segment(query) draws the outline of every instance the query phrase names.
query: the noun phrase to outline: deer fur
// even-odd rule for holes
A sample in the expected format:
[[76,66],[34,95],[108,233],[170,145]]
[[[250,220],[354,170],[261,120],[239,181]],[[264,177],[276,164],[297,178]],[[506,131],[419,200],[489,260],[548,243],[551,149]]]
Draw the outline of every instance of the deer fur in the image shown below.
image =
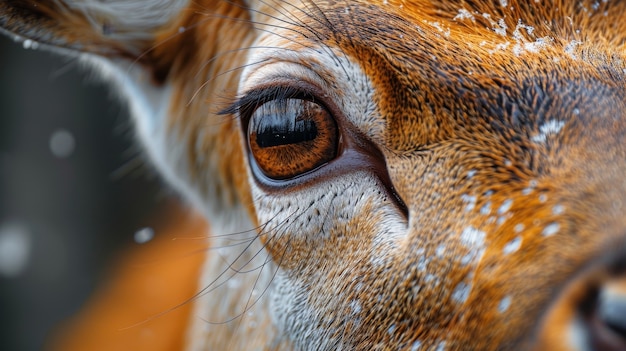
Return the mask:
[[[175,1],[13,0],[0,4],[0,27],[9,35],[67,55],[75,55],[104,74],[128,104],[146,154],[167,181],[207,218],[213,234],[186,329],[185,350],[564,350],[626,350],[626,335],[612,324],[621,317],[606,317],[606,303],[617,307],[626,296],[622,283],[626,250],[626,183],[623,176],[626,169],[626,1],[485,1],[267,1],[179,0]],[[275,180],[265,174],[248,133],[253,115],[262,105],[289,100],[312,102],[331,117],[339,136],[334,157],[309,170]],[[306,162],[317,154],[309,148],[290,161]]]

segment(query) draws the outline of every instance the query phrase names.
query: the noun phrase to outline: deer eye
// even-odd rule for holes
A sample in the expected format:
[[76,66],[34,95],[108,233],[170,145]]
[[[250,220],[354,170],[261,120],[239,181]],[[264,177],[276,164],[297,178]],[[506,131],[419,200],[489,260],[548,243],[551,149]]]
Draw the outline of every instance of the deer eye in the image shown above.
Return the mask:
[[319,104],[310,100],[295,98],[283,98],[268,101],[259,106],[251,115],[248,125],[248,141],[251,154],[262,173],[269,178],[277,180],[283,180],[299,176],[315,169],[333,160],[337,156],[338,142],[338,134],[336,122],[328,110]]

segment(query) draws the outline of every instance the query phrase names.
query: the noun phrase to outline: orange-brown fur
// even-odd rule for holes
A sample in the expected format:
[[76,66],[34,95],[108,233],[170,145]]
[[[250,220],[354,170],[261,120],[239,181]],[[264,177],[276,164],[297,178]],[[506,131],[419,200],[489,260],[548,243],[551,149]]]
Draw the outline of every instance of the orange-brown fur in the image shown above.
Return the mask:
[[[0,4],[0,23],[6,30],[57,46],[128,61],[146,71],[154,87],[169,86],[172,90],[167,126],[172,141],[185,147],[180,178],[219,210],[210,210],[209,221],[220,221],[223,213],[247,214],[259,237],[251,242],[262,246],[270,269],[287,274],[276,279],[271,275],[267,293],[249,307],[254,281],[247,281],[240,291],[217,290],[206,295],[212,301],[200,305],[211,318],[206,331],[189,333],[190,345],[200,338],[205,349],[312,349],[321,341],[290,324],[304,306],[317,312],[308,333],[323,330],[333,346],[354,349],[464,349],[499,350],[523,347],[545,350],[570,347],[565,334],[588,285],[576,280],[590,263],[602,265],[605,253],[622,258],[626,239],[624,172],[626,168],[626,20],[626,3],[617,1],[444,1],[348,1],[257,2],[193,1],[164,26],[152,29],[148,40],[112,40],[85,21],[80,12],[59,8],[55,1],[41,1],[39,10],[29,13],[27,0]],[[319,49],[359,72],[371,83],[374,109],[370,126],[353,116],[335,115],[347,154],[360,162],[332,162],[315,173],[275,187],[257,180],[249,168],[249,152],[239,118],[247,119],[243,110],[230,107],[222,117],[217,112],[251,89],[277,82],[256,82],[255,71],[278,62],[297,64],[319,77],[334,102],[353,99],[349,91],[339,89],[347,78],[340,76],[320,58],[286,54]],[[333,188],[325,182],[356,174],[372,175],[372,191],[347,204],[355,208],[345,219],[334,216],[343,210],[337,203],[352,187]],[[269,303],[281,278],[293,284],[296,296],[305,301],[271,317]],[[324,224],[292,228],[275,218],[291,210],[294,223],[307,216]],[[390,220],[404,231],[395,242],[376,247]],[[280,47],[286,53],[260,62],[247,62],[249,53],[263,53],[264,47]],[[209,253],[206,271],[215,275],[233,268]],[[297,204],[318,186],[323,187],[318,198]],[[462,281],[470,286],[466,296],[454,295]],[[210,314],[221,305],[233,306],[226,314]],[[463,240],[485,242],[485,249],[473,248]],[[31,28],[54,32],[52,41]],[[599,278],[596,287],[614,279],[614,274]],[[428,258],[428,272],[418,268],[423,257]],[[503,254],[518,239],[519,249]],[[311,208],[316,201],[325,204],[322,211]],[[380,266],[367,260],[379,253]],[[257,320],[245,316],[251,306]],[[218,323],[242,314],[230,323]],[[245,254],[256,256],[256,247]],[[215,238],[212,245],[226,245]]]

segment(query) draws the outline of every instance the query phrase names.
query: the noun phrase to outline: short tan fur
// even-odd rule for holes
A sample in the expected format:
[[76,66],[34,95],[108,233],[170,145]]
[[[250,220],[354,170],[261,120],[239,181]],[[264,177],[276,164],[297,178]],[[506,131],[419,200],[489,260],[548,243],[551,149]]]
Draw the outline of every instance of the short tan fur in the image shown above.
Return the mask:
[[214,237],[198,282],[201,297],[192,301],[195,310],[189,315],[185,346],[188,350],[517,350],[626,350],[626,317],[609,311],[626,311],[625,265],[626,261],[626,2],[614,0],[592,1],[484,1],[262,1],[180,0],[176,1],[12,0],[0,3],[0,27],[18,40],[31,40],[44,47],[80,57],[103,72],[127,100],[147,154],[166,180],[207,217]]

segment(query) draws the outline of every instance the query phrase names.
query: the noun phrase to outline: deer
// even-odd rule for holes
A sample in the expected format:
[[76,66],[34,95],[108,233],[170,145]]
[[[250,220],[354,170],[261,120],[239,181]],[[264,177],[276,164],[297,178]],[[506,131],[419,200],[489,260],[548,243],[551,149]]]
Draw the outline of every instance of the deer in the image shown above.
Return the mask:
[[[626,350],[626,1],[507,0],[386,0],[376,1],[294,0],[10,0],[0,3],[1,31],[24,45],[74,57],[96,71],[115,89],[130,111],[138,140],[161,177],[207,220],[209,233],[200,270],[185,283],[195,286],[184,306],[190,312],[173,327],[180,342],[170,350]],[[118,349],[165,349],[158,346],[122,346]]]

